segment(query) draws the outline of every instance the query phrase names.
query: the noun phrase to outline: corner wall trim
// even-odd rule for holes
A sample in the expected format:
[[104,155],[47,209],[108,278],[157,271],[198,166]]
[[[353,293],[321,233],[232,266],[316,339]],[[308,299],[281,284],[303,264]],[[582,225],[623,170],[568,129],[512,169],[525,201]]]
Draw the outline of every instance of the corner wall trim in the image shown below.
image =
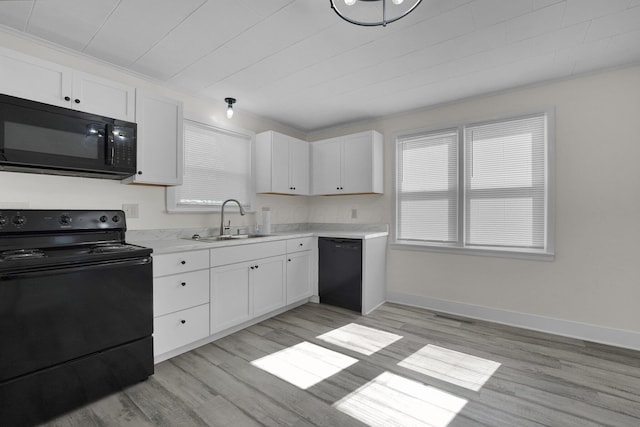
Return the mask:
[[413,295],[400,292],[387,291],[387,301],[415,307],[503,324],[510,326],[519,327],[542,332],[634,350],[640,350],[640,333],[632,331],[612,328],[589,324],[499,309],[422,296]]

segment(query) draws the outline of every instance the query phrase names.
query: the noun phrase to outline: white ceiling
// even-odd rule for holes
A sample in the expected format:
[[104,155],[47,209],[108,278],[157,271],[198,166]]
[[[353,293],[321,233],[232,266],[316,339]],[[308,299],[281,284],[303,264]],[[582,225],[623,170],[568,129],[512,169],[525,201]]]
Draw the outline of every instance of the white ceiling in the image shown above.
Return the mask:
[[225,96],[237,97],[236,114],[246,111],[267,117],[305,132],[345,123],[379,117],[505,89],[640,62],[640,0],[424,0],[412,14],[386,27],[362,28],[342,21],[330,8],[330,0],[4,0],[0,2],[0,25],[29,34],[151,77],[183,91],[222,103]]

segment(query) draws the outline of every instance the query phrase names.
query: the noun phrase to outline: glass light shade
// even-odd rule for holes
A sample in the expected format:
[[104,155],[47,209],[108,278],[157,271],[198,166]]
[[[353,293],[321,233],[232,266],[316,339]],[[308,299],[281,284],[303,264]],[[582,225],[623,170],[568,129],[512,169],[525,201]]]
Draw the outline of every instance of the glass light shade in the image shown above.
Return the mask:
[[233,117],[234,111],[232,106],[228,106],[226,114],[228,119],[231,119]]
[[354,5],[356,1],[357,0],[344,0],[345,4],[349,6]]

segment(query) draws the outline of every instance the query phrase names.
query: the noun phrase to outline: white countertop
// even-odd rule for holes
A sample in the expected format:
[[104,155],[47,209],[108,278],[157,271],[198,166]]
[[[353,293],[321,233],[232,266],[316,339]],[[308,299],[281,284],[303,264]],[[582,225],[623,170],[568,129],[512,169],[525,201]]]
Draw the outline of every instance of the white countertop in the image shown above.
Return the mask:
[[239,245],[250,244],[289,239],[307,237],[330,237],[339,238],[368,239],[387,236],[389,232],[347,231],[329,231],[302,231],[284,232],[256,238],[232,239],[212,242],[178,238],[136,241],[128,241],[128,243],[151,248],[156,255],[160,254],[189,251]]

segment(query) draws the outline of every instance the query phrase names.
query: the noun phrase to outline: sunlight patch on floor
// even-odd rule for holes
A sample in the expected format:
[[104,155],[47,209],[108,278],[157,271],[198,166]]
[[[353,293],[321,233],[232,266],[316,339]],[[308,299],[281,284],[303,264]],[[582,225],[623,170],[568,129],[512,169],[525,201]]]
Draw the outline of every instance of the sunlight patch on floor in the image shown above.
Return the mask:
[[308,342],[303,342],[251,362],[251,364],[272,374],[302,389],[306,389],[352,365],[358,360]]
[[416,352],[402,361],[398,363],[398,365],[412,370],[471,390],[478,391],[494,373],[498,369],[501,364],[497,362],[429,344]]
[[402,336],[377,329],[352,323],[318,336],[317,338],[324,341],[366,355],[371,355],[402,338]]
[[357,390],[338,401],[333,406],[345,413],[373,427],[404,426],[415,426],[446,427],[466,404],[467,400],[442,391],[438,389],[385,371],[380,375]]

